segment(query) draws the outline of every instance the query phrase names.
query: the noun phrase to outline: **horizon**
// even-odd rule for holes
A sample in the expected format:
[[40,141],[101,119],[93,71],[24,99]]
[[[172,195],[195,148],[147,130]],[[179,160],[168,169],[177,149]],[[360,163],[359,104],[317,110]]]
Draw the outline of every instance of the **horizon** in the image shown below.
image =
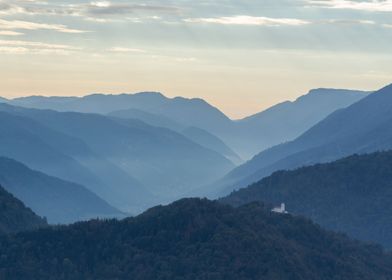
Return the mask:
[[292,100],[314,88],[358,88],[364,90],[373,90],[389,83],[392,76],[390,46],[392,38],[391,1],[359,1],[343,0],[325,1],[303,0],[265,0],[255,3],[247,0],[235,1],[231,0],[194,2],[174,0],[170,1],[102,1],[56,0],[52,1],[0,0],[0,58],[3,62],[0,67],[2,87],[0,95],[9,98],[34,95],[53,96],[80,96],[90,92],[141,92],[147,88],[163,93],[167,96],[200,97],[217,107],[234,120],[258,112],[285,100]]
[[182,98],[190,100],[196,99],[200,99],[206,102],[210,105],[217,109],[230,119],[234,121],[239,120],[245,119],[253,116],[259,113],[261,113],[269,109],[282,103],[289,102],[294,102],[298,99],[309,94],[314,90],[321,90],[325,89],[330,90],[347,90],[354,91],[373,92],[379,89],[370,90],[354,89],[333,88],[329,87],[319,87],[317,88],[313,88],[297,96],[290,100],[283,100],[254,112],[247,112],[243,115],[233,116],[226,112],[221,108],[217,105],[203,98],[198,97],[174,96],[167,95],[166,93],[157,91],[150,91],[132,92],[110,93],[97,92],[95,93],[89,93],[82,95],[42,95],[38,94],[22,96],[14,97],[9,98],[5,96],[0,96],[9,100],[21,98],[35,97],[56,98],[82,98],[93,95],[115,96],[118,95],[129,95],[146,94],[144,93],[153,94],[160,94],[169,99]]

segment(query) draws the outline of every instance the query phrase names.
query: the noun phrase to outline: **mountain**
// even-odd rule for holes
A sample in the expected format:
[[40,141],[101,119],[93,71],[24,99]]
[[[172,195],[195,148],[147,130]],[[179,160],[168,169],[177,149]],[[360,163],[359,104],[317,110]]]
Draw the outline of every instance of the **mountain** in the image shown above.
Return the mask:
[[[0,107],[0,109],[17,116],[27,117],[35,122],[69,137],[73,137],[85,143],[93,153],[117,166],[142,183],[145,188],[156,196],[159,202],[165,202],[176,198],[200,185],[215,180],[226,173],[235,166],[224,157],[191,141],[187,138],[173,131],[163,128],[150,126],[138,120],[132,120],[116,119],[96,114],[90,114],[71,112],[60,113],[56,111],[29,109],[7,105]],[[107,170],[102,169],[101,173],[108,175],[105,185],[110,186],[110,181],[119,179]],[[101,162],[97,159],[86,162],[86,166],[92,169]],[[105,189],[108,193],[102,193],[101,198],[110,197],[111,187]],[[133,199],[142,202],[146,199],[141,196],[134,196]],[[119,203],[114,204],[111,199],[107,201],[118,208]],[[132,181],[129,179],[129,188],[133,187]],[[149,204],[154,201],[147,197]],[[123,199],[128,197],[123,195]]]
[[205,130],[195,127],[188,127],[181,131],[181,135],[182,134],[193,141],[205,147],[217,152],[225,157],[234,163],[238,164],[242,163],[242,159],[229,147],[220,139],[216,136],[212,134]]
[[163,116],[185,126],[196,126],[213,132],[223,126],[231,125],[230,119],[217,109],[201,99],[189,99],[181,97],[172,98],[168,98],[159,93],[153,92],[141,92],[143,93],[111,95],[94,94],[78,98],[76,97],[42,97],[38,96],[18,98],[9,102],[14,105],[32,108],[43,109],[51,109],[59,111],[69,111],[89,113],[107,114],[111,112],[130,109],[143,111],[152,114]]
[[168,98],[159,93],[147,92],[132,94],[109,95],[95,94],[82,97],[42,97],[36,96],[13,99],[9,103],[15,105],[32,108],[105,114],[122,118],[134,118],[142,120],[150,125],[164,127],[177,131],[190,127],[195,127],[205,130],[221,139],[225,144],[243,159],[248,159],[266,148],[294,139],[315,124],[336,110],[353,104],[368,94],[367,92],[330,89],[318,89],[312,91],[293,102],[284,102],[262,112],[239,121],[233,121],[216,108],[200,98],[189,99],[180,97]]
[[10,101],[2,97],[0,97],[0,103],[5,103]]
[[124,171],[90,149],[82,140],[70,135],[60,132],[55,126],[52,130],[46,125],[38,122],[27,116],[28,110],[11,106],[6,104],[0,104],[0,155],[17,160],[33,169],[58,178],[83,185],[117,208],[127,212],[139,212],[155,202],[154,198],[139,182]]
[[238,134],[249,140],[247,144],[248,152],[248,158],[259,152],[278,144],[293,140],[336,110],[347,107],[352,104],[360,100],[369,94],[369,92],[350,90],[320,88],[312,90],[292,102],[288,101],[279,104],[259,113],[241,120],[236,123],[238,127]]
[[0,234],[6,234],[15,233],[15,232],[32,230],[47,226],[47,224],[45,220],[38,216],[28,208],[20,201],[13,196],[0,186]]
[[180,201],[165,207],[156,207],[137,217],[119,221],[91,221],[64,227],[56,227],[0,238],[0,244],[3,256],[0,260],[0,277],[6,279],[182,279],[215,279],[219,280],[272,279],[280,280],[293,279],[354,279],[358,280],[379,279],[392,279],[392,255],[384,253],[379,246],[367,245],[351,240],[342,235],[326,231],[305,219],[286,215],[272,214],[260,204],[252,204],[236,208],[205,200],[190,199]]
[[186,128],[179,123],[175,121],[164,116],[151,113],[137,109],[125,109],[127,110],[122,110],[111,112],[107,115],[109,116],[118,118],[129,119],[137,119],[142,121],[152,126],[167,128],[173,130],[177,132]]
[[203,129],[196,127],[186,127],[179,123],[164,116],[150,113],[135,109],[130,109],[126,110],[123,110],[112,112],[108,115],[113,117],[125,119],[137,119],[142,121],[150,125],[154,126],[167,128],[177,132],[185,136],[189,139],[204,147],[212,150],[224,156],[234,163],[238,164],[242,162],[241,158],[229,147],[220,139],[216,136],[209,132]]
[[316,163],[330,162],[356,153],[360,154],[391,149],[392,145],[392,85],[389,85],[346,108],[337,111],[333,113],[293,141],[276,146],[260,153],[248,162],[232,171],[223,179],[218,184],[218,195],[229,194],[232,190],[244,187],[263,178],[278,170],[291,169]]
[[47,218],[48,222],[52,224],[65,224],[98,217],[104,218],[117,216],[118,217],[123,216],[123,214],[109,205],[93,193],[82,186],[77,184],[58,179],[30,169],[26,166],[11,159],[0,157],[0,184],[21,201],[39,215]]
[[236,206],[259,200],[278,205],[283,202],[290,213],[306,216],[322,226],[335,231],[344,232],[357,239],[380,243],[388,249],[392,249],[392,238],[389,233],[392,229],[392,223],[390,219],[392,215],[392,207],[390,203],[392,196],[392,152],[381,152],[367,155],[356,155],[331,163],[305,167],[292,171],[279,171],[257,183],[233,193],[221,201]]

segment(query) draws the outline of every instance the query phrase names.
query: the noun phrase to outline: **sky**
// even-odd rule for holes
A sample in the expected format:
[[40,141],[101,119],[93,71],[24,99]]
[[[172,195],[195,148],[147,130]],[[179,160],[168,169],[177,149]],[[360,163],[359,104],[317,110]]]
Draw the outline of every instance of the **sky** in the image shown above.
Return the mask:
[[215,105],[232,118],[240,118],[257,112],[282,101],[292,100],[314,88],[324,87],[375,90],[392,82],[392,0],[379,1],[375,0],[352,1],[348,0],[188,0],[110,1],[50,0],[0,0],[0,96],[9,98],[31,95],[43,95],[80,96],[92,93],[130,93],[144,91],[158,91],[168,96],[200,97]]

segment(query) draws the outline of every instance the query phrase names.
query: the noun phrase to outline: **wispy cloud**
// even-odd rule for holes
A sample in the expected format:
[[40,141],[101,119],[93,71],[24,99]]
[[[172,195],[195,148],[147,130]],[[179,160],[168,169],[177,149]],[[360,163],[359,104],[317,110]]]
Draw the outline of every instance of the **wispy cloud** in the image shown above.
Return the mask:
[[6,30],[0,30],[0,35],[3,36],[19,36],[23,35],[23,33],[14,31]]
[[93,1],[89,3],[73,4],[54,4],[49,2],[33,1],[20,1],[0,0],[0,14],[7,15],[18,14],[41,15],[75,16],[83,17],[89,20],[105,21],[105,18],[135,14],[145,13],[150,14],[156,14],[169,13],[171,14],[179,12],[179,8],[174,6],[168,5],[142,4],[123,3],[108,1]]
[[135,12],[145,11],[146,12],[157,12],[174,13],[179,11],[179,8],[173,6],[165,5],[154,5],[142,4],[136,5],[138,4],[118,3],[114,3],[107,1],[99,1],[95,2],[92,2],[86,5],[74,6],[79,9],[82,13],[92,16],[97,15],[102,15],[106,16],[117,15],[131,14]]
[[330,20],[325,20],[319,21],[316,23],[327,24],[346,25],[374,25],[378,24],[374,21],[368,20],[360,20],[342,19],[328,19]]
[[276,18],[262,17],[258,17],[243,15],[236,16],[223,17],[205,18],[189,18],[184,20],[185,22],[192,23],[205,23],[210,24],[233,25],[238,25],[259,26],[280,26],[284,25],[289,26],[298,26],[310,24],[310,22],[306,20],[290,18]]
[[64,33],[84,33],[88,31],[81,30],[68,28],[67,26],[59,24],[55,24],[39,23],[27,21],[13,20],[8,20],[0,19],[0,29],[15,30],[47,30],[51,30]]
[[120,47],[112,47],[114,48],[110,48],[109,51],[113,52],[122,53],[145,53],[148,51],[141,49],[136,48]]
[[381,0],[363,1],[341,0],[311,0],[307,2],[311,5],[328,8],[335,9],[344,9],[357,10],[373,12],[392,12],[392,0]]
[[31,41],[11,40],[0,40],[0,53],[15,54],[24,54],[28,53],[39,54],[56,54],[67,55],[71,53],[76,51],[81,50],[81,48],[68,45],[58,44],[51,44],[40,42]]

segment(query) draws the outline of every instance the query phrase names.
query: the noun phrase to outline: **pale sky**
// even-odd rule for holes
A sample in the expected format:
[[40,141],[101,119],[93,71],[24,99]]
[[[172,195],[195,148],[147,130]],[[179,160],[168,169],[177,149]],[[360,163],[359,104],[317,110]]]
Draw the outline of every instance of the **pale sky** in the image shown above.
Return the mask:
[[0,96],[9,98],[30,95],[85,95],[91,93],[116,93],[146,91],[159,91],[170,97],[179,96],[204,98],[234,119],[248,115],[285,100],[291,100],[305,93],[311,88],[328,87],[374,90],[392,82],[392,0],[379,1],[319,0],[211,0],[195,1],[187,0],[111,1],[51,0],[0,0]]

